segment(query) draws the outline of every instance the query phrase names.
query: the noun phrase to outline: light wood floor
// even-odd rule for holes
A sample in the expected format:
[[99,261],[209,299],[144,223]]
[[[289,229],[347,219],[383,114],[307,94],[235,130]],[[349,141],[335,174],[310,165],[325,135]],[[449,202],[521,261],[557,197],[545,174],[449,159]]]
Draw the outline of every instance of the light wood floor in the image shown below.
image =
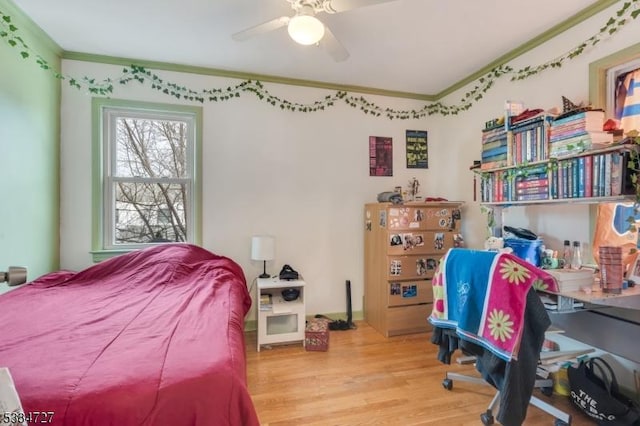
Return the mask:
[[[301,343],[256,350],[256,332],[248,332],[246,336],[248,386],[262,425],[360,425],[364,424],[387,425],[481,425],[480,416],[486,409],[495,391],[489,386],[455,381],[452,391],[445,390],[441,384],[446,371],[475,374],[473,365],[461,366],[454,361],[448,367],[436,359],[437,347],[429,342],[430,333],[385,338],[364,322],[357,322],[357,330],[331,331],[329,350],[325,352],[305,351]],[[572,426],[594,425],[585,415],[572,408],[567,397],[557,395],[547,398],[536,391],[535,395],[572,415]],[[530,405],[524,425],[554,425],[554,417]]]

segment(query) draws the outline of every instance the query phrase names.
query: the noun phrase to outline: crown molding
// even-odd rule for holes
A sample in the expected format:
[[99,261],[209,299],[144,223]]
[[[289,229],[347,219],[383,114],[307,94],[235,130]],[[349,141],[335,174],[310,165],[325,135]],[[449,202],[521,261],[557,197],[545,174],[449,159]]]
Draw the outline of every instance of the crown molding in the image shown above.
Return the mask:
[[281,84],[337,90],[392,97],[432,101],[436,99],[431,95],[389,90],[378,88],[348,85],[319,81],[298,79],[269,75],[243,72],[162,62],[150,61],[116,57],[99,55],[77,52],[63,51],[62,59],[126,66],[136,65],[151,69],[194,74],[231,78],[245,80],[256,80]]

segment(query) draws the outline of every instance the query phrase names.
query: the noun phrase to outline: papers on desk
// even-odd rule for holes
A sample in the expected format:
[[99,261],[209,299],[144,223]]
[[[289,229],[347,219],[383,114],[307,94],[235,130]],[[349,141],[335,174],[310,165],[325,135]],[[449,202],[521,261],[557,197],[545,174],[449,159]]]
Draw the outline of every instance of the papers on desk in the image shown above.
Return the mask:
[[547,272],[554,277],[557,283],[560,293],[564,292],[579,291],[583,288],[591,288],[594,283],[594,269],[584,268],[579,270],[569,269],[548,269]]
[[548,365],[571,360],[576,359],[581,356],[596,351],[592,348],[586,348],[588,349],[574,350],[556,351],[540,352],[540,359],[539,363],[542,365]]
[[[547,310],[558,310],[558,303],[557,298],[544,294],[540,294],[540,298],[544,305]],[[573,299],[573,306],[572,304],[573,309],[580,308],[584,308],[584,303]]]
[[543,378],[547,378],[550,373],[555,373],[569,364],[573,364],[586,357],[586,355],[595,351],[592,347],[587,349],[541,352],[540,358],[537,369],[537,375]]

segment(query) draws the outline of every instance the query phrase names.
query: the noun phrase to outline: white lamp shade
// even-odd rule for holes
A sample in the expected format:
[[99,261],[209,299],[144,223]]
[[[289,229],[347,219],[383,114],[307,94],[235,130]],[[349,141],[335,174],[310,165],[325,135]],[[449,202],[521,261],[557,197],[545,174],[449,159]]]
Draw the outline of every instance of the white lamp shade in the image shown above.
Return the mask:
[[275,238],[271,236],[252,236],[251,253],[251,259],[254,260],[266,261],[275,259]]
[[304,45],[311,45],[319,42],[323,38],[325,31],[324,24],[319,20],[313,16],[305,15],[297,15],[290,19],[288,26],[288,32],[291,38],[298,43]]

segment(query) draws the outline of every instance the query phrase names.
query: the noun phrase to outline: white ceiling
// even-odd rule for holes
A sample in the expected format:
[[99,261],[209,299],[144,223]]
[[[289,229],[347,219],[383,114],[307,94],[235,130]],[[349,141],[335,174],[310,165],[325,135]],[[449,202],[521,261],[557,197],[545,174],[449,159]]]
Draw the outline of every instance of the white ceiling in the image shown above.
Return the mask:
[[[241,42],[232,39],[231,34],[280,16],[293,16],[288,0],[12,0],[65,51],[197,66],[233,71],[424,94],[436,94],[474,73],[496,59],[593,4],[593,0],[398,0],[333,14],[317,14],[350,53],[350,58],[337,63],[319,46],[300,46],[290,39],[285,27]],[[551,58],[565,52],[549,52]]]

